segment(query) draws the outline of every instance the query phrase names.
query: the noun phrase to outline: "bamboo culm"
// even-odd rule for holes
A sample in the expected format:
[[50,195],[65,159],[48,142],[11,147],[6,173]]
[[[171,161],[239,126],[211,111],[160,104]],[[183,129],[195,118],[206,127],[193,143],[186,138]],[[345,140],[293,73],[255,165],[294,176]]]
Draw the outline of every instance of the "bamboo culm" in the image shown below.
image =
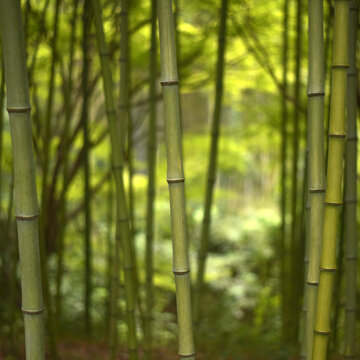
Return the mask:
[[7,109],[9,113],[13,154],[13,160],[15,191],[15,210],[18,234],[21,276],[22,302],[22,309],[24,317],[26,360],[45,360],[44,337],[44,307],[42,293],[40,257],[38,234],[38,209],[35,179],[35,170],[33,158],[31,120],[30,122],[30,103],[26,73],[25,52],[20,1],[14,1],[0,0],[0,27],[4,60],[7,92]]
[[349,70],[347,76],[347,135],[345,165],[345,193],[344,200],[345,222],[346,274],[346,290],[345,315],[344,357],[350,359],[355,358],[356,354],[356,311],[357,303],[356,299],[357,277],[357,233],[356,212],[357,190],[357,86],[358,74],[356,64],[356,60],[358,17],[358,0],[353,0],[350,2],[349,25]]
[[[116,237],[114,253],[114,269],[119,266],[120,238],[121,238],[123,254],[123,263],[125,282],[127,323],[128,329],[128,349],[131,360],[138,360],[136,328],[135,309],[136,296],[135,295],[135,283],[134,268],[131,245],[129,219],[123,177],[123,158],[122,151],[124,147],[122,143],[123,138],[119,121],[116,121],[116,115],[113,91],[113,85],[109,55],[105,38],[102,19],[101,8],[99,0],[92,0],[93,11],[96,29],[96,35],[101,64],[101,68],[104,87],[105,103],[110,132],[110,136],[112,152],[112,158],[113,174],[116,188],[117,228],[117,234],[120,235]],[[117,277],[113,282],[115,286],[113,290],[117,288],[119,276],[119,272],[112,274]]]
[[167,181],[169,185],[173,251],[173,271],[175,276],[177,311],[179,346],[179,357],[195,360],[195,349],[193,335],[190,284],[190,271],[188,253],[188,245],[185,208],[184,177],[182,158],[181,131],[179,102],[178,79],[174,23],[171,0],[158,0],[158,10],[161,70],[161,83],[163,92],[165,123],[165,135],[167,158]]
[[328,338],[331,330],[330,325],[331,304],[336,267],[336,241],[339,224],[339,218],[342,201],[343,156],[346,132],[345,131],[346,90],[347,82],[348,56],[348,36],[349,0],[339,0],[335,1],[334,22],[334,32],[332,66],[331,100],[330,107],[329,136],[328,155],[325,201],[323,236],[323,241],[320,264],[320,273],[316,312],[316,317],[314,329],[313,352],[313,360],[325,360],[327,356]]
[[302,340],[306,342],[306,359],[312,359],[313,341],[313,333],[314,329],[317,294],[319,282],[319,271],[321,248],[323,233],[325,184],[324,145],[324,101],[325,89],[323,31],[323,5],[322,0],[313,0],[308,2],[309,26],[309,64],[308,87],[308,107],[309,139],[309,195],[310,199],[309,250],[309,262],[305,293],[307,308],[306,325],[306,337]]
[[84,227],[84,248],[85,278],[84,307],[85,332],[89,335],[91,332],[91,318],[92,270],[92,258],[91,235],[91,228],[90,177],[90,173],[89,154],[90,150],[89,141],[89,132],[88,128],[89,118],[88,112],[89,102],[89,93],[88,89],[89,75],[89,68],[88,43],[91,21],[89,12],[90,8],[90,0],[85,0],[83,11],[83,38],[82,43],[83,57],[82,80],[82,89],[83,99],[81,119],[83,128],[84,156],[83,158],[84,178],[84,200],[85,204],[84,209]]
[[220,24],[218,40],[218,56],[216,68],[216,80],[215,103],[213,118],[211,143],[208,168],[207,173],[207,182],[205,198],[204,211],[200,244],[198,255],[198,269],[195,289],[194,306],[194,321],[196,325],[200,320],[201,298],[204,280],[206,261],[209,244],[211,219],[211,211],[216,173],[219,134],[220,132],[220,126],[223,90],[224,66],[226,39],[226,27],[228,0],[222,0],[220,12]]
[[144,350],[145,360],[152,360],[152,340],[153,336],[152,327],[153,295],[153,264],[154,230],[154,211],[156,191],[156,146],[157,142],[156,135],[156,88],[157,66],[157,5],[157,0],[151,0],[151,36],[150,55],[149,70],[150,74],[149,95],[150,101],[149,124],[148,151],[148,183],[146,235],[146,256],[145,260],[146,268],[146,313],[144,345]]

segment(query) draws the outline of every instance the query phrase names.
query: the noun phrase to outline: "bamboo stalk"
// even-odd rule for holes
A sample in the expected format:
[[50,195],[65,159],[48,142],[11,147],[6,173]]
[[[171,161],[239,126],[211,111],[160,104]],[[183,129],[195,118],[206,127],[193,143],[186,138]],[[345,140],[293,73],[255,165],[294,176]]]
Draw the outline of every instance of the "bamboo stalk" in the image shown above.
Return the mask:
[[287,157],[287,132],[288,112],[286,94],[288,90],[288,83],[287,79],[288,75],[288,26],[289,2],[288,0],[284,0],[283,5],[283,32],[282,73],[282,89],[280,89],[282,98],[281,105],[282,116],[281,125],[281,172],[280,176],[281,180],[281,197],[280,204],[281,218],[280,241],[280,256],[281,296],[282,331],[282,339],[283,343],[286,343],[288,328],[289,317],[288,312],[288,297],[287,286],[288,282],[287,269],[289,269],[288,264],[288,245],[286,239],[286,201],[287,185],[286,187],[287,169],[286,163]]
[[149,66],[150,80],[149,89],[150,107],[149,116],[148,159],[148,192],[146,232],[146,257],[145,261],[146,267],[146,310],[145,333],[144,344],[145,360],[152,360],[152,340],[153,336],[152,325],[153,295],[153,266],[154,220],[155,215],[154,211],[156,191],[156,146],[157,142],[156,135],[156,88],[157,66],[157,37],[156,33],[157,29],[157,0],[151,0],[151,36],[150,59]]
[[323,241],[320,265],[320,276],[316,312],[316,319],[314,328],[313,357],[314,360],[325,360],[327,355],[328,338],[330,333],[330,317],[333,288],[336,269],[336,240],[339,224],[339,218],[342,201],[342,183],[343,161],[344,146],[346,133],[345,130],[346,91],[348,62],[348,34],[349,0],[335,0],[332,70],[331,99],[330,111],[328,157],[327,174],[327,186],[325,196],[324,224],[323,229]]
[[90,171],[89,154],[90,150],[89,141],[89,117],[88,113],[89,101],[89,93],[88,89],[89,75],[89,63],[88,48],[89,44],[88,40],[89,36],[91,22],[90,15],[90,0],[85,0],[83,11],[83,37],[82,46],[83,56],[82,87],[83,99],[81,119],[83,127],[84,157],[83,156],[84,178],[84,216],[85,220],[84,239],[85,276],[84,303],[84,309],[85,331],[89,336],[91,333],[91,311],[92,289],[92,257],[91,234],[91,218]]
[[[126,305],[128,332],[128,349],[131,360],[138,360],[135,312],[135,303],[136,299],[135,292],[135,284],[134,267],[131,246],[129,216],[126,201],[126,197],[123,179],[123,161],[122,150],[124,147],[120,124],[116,120],[116,115],[113,92],[113,86],[109,55],[105,38],[102,21],[101,8],[99,0],[92,0],[96,30],[96,35],[101,63],[101,67],[103,79],[106,110],[110,131],[110,136],[112,151],[112,158],[113,172],[116,188],[117,216],[117,229],[120,237],[116,237],[114,256],[114,270],[119,266],[120,238],[121,238],[124,257],[123,262],[126,296]],[[116,296],[119,274],[119,270],[112,275],[116,277],[113,282],[114,288],[111,290],[115,291],[114,296]],[[115,321],[114,329],[116,327],[116,314],[112,314]],[[117,298],[112,302],[117,302]]]
[[188,245],[186,221],[185,206],[184,181],[181,147],[181,134],[177,67],[174,22],[171,0],[158,0],[158,7],[159,33],[160,44],[161,66],[161,83],[163,91],[164,103],[166,145],[167,159],[167,181],[169,185],[171,221],[173,241],[173,271],[175,276],[177,307],[178,330],[179,342],[179,357],[191,360],[195,360],[195,350],[193,338],[190,285],[190,272],[188,254]]
[[[289,344],[294,345],[297,343],[299,324],[300,300],[301,296],[300,292],[301,272],[302,266],[300,264],[301,259],[299,255],[301,244],[301,240],[299,235],[301,227],[299,219],[298,198],[298,165],[299,151],[300,125],[301,115],[298,107],[295,107],[293,122],[292,153],[292,163],[291,176],[292,180],[291,191],[291,216],[292,220],[291,227],[290,250],[290,273],[299,276],[295,282],[293,278],[289,278],[289,317],[288,340]],[[302,0],[296,0],[296,36],[294,56],[295,56],[295,90],[294,88],[296,102],[300,104],[301,78],[301,63],[302,19]]]
[[349,70],[347,76],[347,135],[345,165],[345,197],[344,195],[346,258],[346,292],[345,315],[345,332],[344,357],[348,359],[353,359],[356,355],[356,343],[355,339],[356,327],[356,318],[357,296],[356,292],[357,284],[357,231],[356,212],[357,190],[357,88],[358,74],[356,64],[357,36],[358,20],[358,0],[353,0],[350,2],[349,25]]
[[30,103],[27,80],[24,43],[20,1],[14,1],[0,0],[0,22],[1,36],[4,56],[5,72],[7,91],[7,109],[9,113],[13,151],[13,159],[15,190],[15,210],[18,234],[19,250],[21,269],[22,309],[24,316],[26,356],[26,360],[38,360],[45,359],[44,338],[44,308],[42,292],[40,258],[38,236],[38,209],[35,180],[35,170],[32,149],[32,136],[30,116]]
[[205,196],[204,215],[202,224],[202,228],[200,244],[200,248],[198,254],[198,267],[194,301],[194,321],[196,325],[200,321],[201,313],[201,299],[204,283],[204,278],[207,255],[209,245],[211,218],[211,210],[213,198],[213,192],[216,176],[216,172],[218,148],[218,144],[220,129],[221,112],[223,92],[224,64],[226,40],[226,25],[228,0],[222,0],[220,12],[220,23],[218,41],[218,57],[216,69],[216,80],[215,105],[213,117],[211,145],[209,157],[209,161],[207,173],[207,183]]
[[324,97],[325,93],[324,58],[323,31],[323,5],[322,0],[311,0],[308,4],[309,43],[308,104],[309,144],[309,186],[310,213],[309,236],[309,265],[307,274],[306,289],[305,293],[307,306],[306,327],[306,336],[304,340],[306,343],[306,359],[312,359],[313,339],[317,295],[319,280],[319,271],[324,215],[325,176],[324,161]]
[[[62,307],[62,296],[61,292],[63,275],[63,270],[64,244],[66,232],[66,220],[67,206],[66,197],[68,185],[67,183],[69,168],[69,151],[68,147],[72,108],[71,105],[71,95],[73,87],[73,72],[74,54],[76,31],[73,31],[71,35],[69,54],[69,72],[67,82],[67,86],[65,86],[64,96],[65,116],[65,122],[63,134],[63,157],[62,184],[62,190],[59,208],[59,223],[62,225],[58,234],[57,243],[57,263],[56,286],[56,293],[55,306],[58,324],[57,328],[59,331],[59,322],[61,321]],[[77,11],[79,0],[74,0],[73,12],[70,25],[72,29],[75,29],[77,18]]]

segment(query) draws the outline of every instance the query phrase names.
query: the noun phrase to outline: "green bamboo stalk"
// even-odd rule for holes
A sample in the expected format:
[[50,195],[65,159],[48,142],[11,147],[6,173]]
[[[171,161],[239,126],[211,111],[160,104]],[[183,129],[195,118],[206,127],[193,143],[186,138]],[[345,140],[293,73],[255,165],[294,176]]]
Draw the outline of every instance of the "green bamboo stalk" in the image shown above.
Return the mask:
[[287,79],[288,67],[288,28],[289,2],[288,0],[284,0],[283,5],[283,35],[282,70],[282,85],[283,89],[280,89],[281,95],[281,110],[282,114],[281,127],[281,172],[280,176],[281,180],[281,198],[280,203],[281,219],[280,242],[280,255],[281,296],[282,331],[282,339],[283,343],[286,343],[288,328],[289,317],[288,314],[287,287],[288,281],[287,277],[288,261],[288,253],[286,237],[286,200],[287,188],[286,184],[287,172],[286,162],[287,158],[287,130],[288,112],[286,95],[288,91],[288,83]]
[[218,40],[218,58],[216,68],[216,81],[215,104],[212,127],[212,134],[208,168],[207,173],[207,183],[205,196],[204,215],[203,219],[200,246],[198,254],[198,267],[194,301],[194,321],[196,325],[199,322],[201,317],[201,299],[204,283],[204,278],[206,262],[209,244],[211,219],[211,211],[213,196],[213,192],[216,176],[216,172],[218,148],[218,144],[220,129],[221,112],[223,92],[224,64],[226,40],[226,25],[228,0],[222,0],[220,12],[220,24]]
[[42,292],[40,258],[38,238],[38,209],[35,179],[35,170],[32,149],[32,136],[30,116],[30,103],[26,73],[25,52],[21,14],[20,1],[15,1],[0,0],[0,27],[5,69],[7,92],[7,109],[9,113],[13,151],[13,159],[15,190],[15,210],[18,234],[19,250],[21,269],[22,309],[24,316],[26,356],[26,360],[38,360],[45,359],[44,336],[44,308]]
[[322,0],[310,0],[308,4],[309,51],[308,72],[308,113],[309,135],[309,182],[308,186],[309,192],[310,209],[309,234],[309,262],[305,293],[307,309],[306,324],[306,335],[303,340],[306,344],[306,359],[312,359],[313,337],[318,286],[319,282],[319,269],[322,239],[323,234],[324,208],[325,180],[324,157],[324,97],[325,93],[324,58],[323,31],[323,4]]
[[[65,117],[65,121],[63,135],[63,157],[62,184],[62,189],[59,208],[59,222],[61,225],[57,240],[57,266],[55,303],[56,315],[58,323],[61,321],[62,307],[62,294],[61,292],[63,276],[63,270],[64,246],[66,231],[66,224],[67,204],[66,199],[68,184],[67,184],[69,169],[69,152],[68,146],[71,118],[72,107],[71,106],[71,95],[73,87],[73,74],[74,52],[75,47],[77,12],[79,0],[74,1],[73,11],[70,23],[71,28],[75,30],[71,34],[69,53],[69,72],[65,88],[64,95]],[[57,326],[57,330],[59,330],[59,323]]]
[[349,0],[335,0],[334,27],[333,53],[332,64],[332,76],[329,133],[328,158],[325,200],[323,235],[323,241],[320,265],[320,276],[316,312],[316,317],[314,329],[313,352],[313,360],[325,360],[327,355],[328,338],[330,333],[330,317],[333,288],[336,269],[336,241],[339,224],[339,218],[342,201],[342,184],[344,141],[346,136],[345,127],[346,88],[347,82],[348,56],[348,34]]
[[91,307],[92,285],[92,258],[91,235],[91,209],[90,178],[90,173],[89,154],[90,150],[89,141],[89,131],[88,127],[89,117],[88,113],[89,103],[89,93],[88,89],[89,75],[89,57],[88,52],[89,40],[88,42],[91,22],[89,11],[90,1],[88,0],[84,0],[83,17],[83,35],[82,48],[83,54],[82,89],[83,99],[81,119],[83,128],[84,156],[83,158],[84,176],[84,221],[85,219],[84,240],[85,275],[84,304],[85,331],[89,336],[91,333]]
[[[135,281],[130,234],[130,227],[123,178],[123,160],[122,151],[124,147],[122,141],[125,139],[121,133],[121,124],[116,119],[116,114],[113,93],[113,86],[109,55],[105,38],[102,21],[101,8],[99,0],[92,0],[96,30],[96,35],[101,63],[101,67],[103,79],[106,108],[110,131],[110,135],[112,150],[112,158],[113,172],[116,188],[117,214],[117,226],[120,238],[116,239],[114,254],[114,269],[119,266],[120,239],[121,238],[124,257],[123,261],[124,269],[126,297],[128,334],[128,349],[131,360],[138,360],[135,312],[135,304],[136,300],[135,291]],[[114,291],[117,287],[119,275],[119,271],[113,274],[117,278],[113,280]]]
[[148,183],[146,237],[146,256],[145,260],[146,268],[146,315],[144,344],[145,360],[152,360],[152,340],[153,336],[152,327],[153,293],[153,266],[154,220],[154,211],[156,191],[156,146],[157,142],[156,135],[156,88],[157,66],[157,0],[151,0],[151,35],[150,58],[149,67],[150,79],[149,90],[150,108],[149,115],[148,160]]
[[48,94],[46,110],[45,127],[43,138],[43,172],[41,196],[40,223],[41,225],[39,234],[40,238],[41,268],[41,272],[43,283],[43,289],[45,301],[47,308],[48,331],[50,350],[52,359],[57,360],[57,351],[54,314],[52,306],[52,301],[49,286],[47,263],[46,245],[48,225],[48,177],[50,157],[51,131],[51,118],[53,111],[54,86],[55,76],[55,69],[57,61],[57,43],[58,31],[60,0],[56,0],[53,27],[52,49],[52,53],[50,69],[50,76],[48,86]]
[[356,352],[356,344],[355,340],[356,326],[356,309],[357,303],[356,299],[357,277],[357,234],[356,211],[357,189],[357,88],[358,74],[356,64],[357,37],[358,21],[358,0],[353,0],[350,2],[349,25],[349,68],[347,82],[347,136],[345,164],[345,196],[344,196],[346,256],[346,293],[345,316],[345,338],[344,357],[350,359],[355,358]]
[[195,350],[193,336],[191,305],[190,282],[190,272],[188,254],[188,245],[185,206],[185,199],[184,178],[181,147],[181,134],[177,67],[174,22],[171,0],[158,0],[158,7],[159,33],[160,44],[161,66],[161,83],[163,91],[164,105],[166,146],[167,158],[167,181],[169,185],[171,221],[173,241],[173,271],[175,276],[177,307],[178,332],[179,340],[179,357],[191,360],[195,360]]
[[[296,345],[299,325],[300,299],[299,285],[301,282],[301,275],[299,271],[302,267],[300,263],[299,251],[300,247],[300,238],[299,234],[301,226],[300,226],[298,206],[298,160],[299,156],[300,120],[301,115],[298,107],[295,107],[293,121],[292,156],[292,163],[291,176],[292,180],[291,195],[291,214],[292,220],[291,227],[290,250],[290,273],[300,277],[295,282],[293,277],[289,279],[289,298],[288,300],[291,305],[289,307],[289,319],[288,338],[289,344]],[[302,18],[302,0],[296,0],[296,36],[294,56],[295,56],[295,95],[296,103],[300,103],[301,79],[300,72],[301,66]]]

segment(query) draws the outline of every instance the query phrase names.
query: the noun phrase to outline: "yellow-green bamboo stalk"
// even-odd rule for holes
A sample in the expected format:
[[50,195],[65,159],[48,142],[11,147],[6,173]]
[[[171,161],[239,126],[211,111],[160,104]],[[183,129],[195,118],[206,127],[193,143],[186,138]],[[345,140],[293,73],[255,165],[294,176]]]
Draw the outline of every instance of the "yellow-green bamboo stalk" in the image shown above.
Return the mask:
[[[96,30],[96,35],[101,64],[101,68],[104,86],[105,103],[110,132],[110,136],[112,151],[112,157],[113,173],[116,189],[117,215],[117,225],[119,237],[116,238],[114,256],[114,269],[119,266],[120,237],[121,238],[123,254],[123,264],[125,281],[126,299],[126,305],[128,332],[128,349],[131,360],[138,360],[135,312],[135,303],[136,299],[135,292],[135,284],[134,267],[131,248],[130,229],[129,219],[123,177],[123,160],[122,151],[124,138],[121,133],[121,127],[119,121],[116,121],[116,115],[113,91],[113,84],[110,66],[110,61],[104,32],[101,12],[101,8],[99,0],[92,0]],[[113,283],[114,285],[113,291],[117,288],[119,272],[113,274],[116,278]]]
[[220,24],[218,40],[218,55],[216,73],[216,80],[215,103],[213,118],[211,144],[207,174],[207,181],[202,229],[200,244],[200,248],[198,254],[198,267],[194,301],[194,320],[196,325],[200,320],[201,298],[204,280],[206,261],[209,244],[211,219],[211,211],[213,195],[213,189],[215,184],[219,134],[220,132],[220,126],[222,102],[223,91],[224,63],[226,39],[226,28],[227,10],[228,0],[222,0],[220,12]]
[[173,271],[175,276],[179,346],[179,357],[191,360],[195,360],[195,350],[193,338],[190,285],[190,271],[188,255],[188,245],[185,208],[184,177],[182,159],[181,132],[179,103],[178,80],[175,39],[174,22],[171,0],[158,0],[158,9],[159,31],[161,62],[161,83],[163,91],[165,122],[166,150],[167,154],[167,181],[169,185],[171,219],[173,243]]
[[33,160],[32,135],[30,116],[30,102],[27,81],[23,32],[20,1],[0,0],[0,27],[5,69],[5,74],[7,90],[7,109],[9,113],[13,151],[14,180],[15,184],[15,210],[18,234],[21,275],[22,301],[22,310],[24,315],[26,356],[26,360],[45,360],[44,337],[44,307],[42,294],[41,273],[38,234],[38,209],[35,179],[35,169]]
[[149,121],[148,148],[148,186],[146,234],[146,253],[145,257],[146,271],[146,313],[144,345],[145,359],[152,360],[152,326],[153,292],[153,264],[154,214],[156,183],[156,146],[157,142],[156,135],[156,87],[157,65],[157,54],[156,50],[157,46],[157,0],[151,0],[151,38],[150,55],[149,70],[150,74],[149,95],[150,102]]
[[336,240],[339,224],[339,216],[342,203],[342,183],[344,146],[346,133],[345,128],[346,93],[348,61],[348,34],[349,0],[335,0],[334,23],[334,32],[332,66],[331,102],[330,107],[329,137],[326,187],[323,235],[323,241],[320,265],[320,277],[317,301],[316,314],[316,319],[314,329],[313,354],[313,360],[325,360],[327,355],[328,338],[330,333],[330,319],[333,288],[336,266]]
[[356,299],[357,277],[357,231],[356,214],[357,192],[357,86],[358,76],[356,64],[356,58],[358,22],[358,0],[353,0],[350,2],[349,25],[349,68],[347,81],[347,136],[345,164],[345,197],[344,195],[346,257],[346,293],[345,316],[345,336],[344,357],[350,359],[354,359],[356,354],[356,344],[355,340],[356,326],[356,309],[357,303]]
[[85,331],[89,336],[91,333],[91,311],[92,289],[92,257],[91,234],[91,224],[90,181],[90,171],[89,154],[90,150],[89,139],[89,110],[89,93],[88,89],[89,75],[89,61],[88,50],[89,42],[88,42],[91,23],[90,13],[90,0],[84,0],[83,13],[83,32],[82,47],[83,55],[82,78],[82,90],[83,100],[81,118],[83,129],[84,155],[83,157],[84,177],[84,227],[84,252],[85,274],[84,278],[85,282],[84,297],[84,309]]
[[319,280],[319,269],[323,229],[325,182],[324,155],[324,88],[325,84],[324,71],[323,19],[323,4],[322,0],[309,0],[308,6],[309,49],[308,74],[308,109],[309,143],[309,185],[308,183],[310,206],[309,237],[309,262],[305,292],[307,310],[306,323],[306,335],[303,340],[306,344],[306,359],[312,359],[313,332],[314,328],[317,295]]

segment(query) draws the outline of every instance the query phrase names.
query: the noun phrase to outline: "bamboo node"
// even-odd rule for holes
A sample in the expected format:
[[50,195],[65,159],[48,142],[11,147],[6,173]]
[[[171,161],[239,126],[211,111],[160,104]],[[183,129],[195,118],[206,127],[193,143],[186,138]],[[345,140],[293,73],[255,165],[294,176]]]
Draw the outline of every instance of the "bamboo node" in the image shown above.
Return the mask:
[[43,313],[46,310],[43,308],[39,310],[31,310],[23,309],[22,307],[21,311],[22,309],[23,314],[35,316],[35,315],[39,315]]
[[334,64],[336,65],[332,65],[332,69],[348,69],[350,66],[347,64]]
[[181,353],[177,354],[182,358],[188,358],[193,357],[197,354],[195,352],[191,354],[179,354]]
[[325,205],[332,206],[342,206],[343,203],[341,202],[338,203],[334,202],[324,202]]
[[127,105],[120,105],[119,104],[118,109],[128,109],[129,106]]
[[357,77],[358,76],[358,72],[356,71],[351,71],[353,72],[348,72],[347,75],[349,77]]
[[123,267],[125,271],[130,271],[134,269],[134,266],[133,265],[129,265],[125,266],[125,264]]
[[107,51],[101,51],[103,52],[99,52],[100,57],[108,57],[109,56],[109,52]]
[[25,106],[23,107],[7,107],[8,114],[9,113],[23,113],[31,111],[31,106]]
[[312,193],[325,193],[326,190],[322,188],[313,188],[315,189],[309,188],[309,192]]
[[314,330],[314,334],[324,335],[326,336],[331,334],[331,331],[324,331]]
[[356,355],[345,355],[343,356],[347,359],[355,359],[356,357]]
[[317,281],[313,281],[307,280],[306,283],[311,286],[318,286],[319,284],[319,282]]
[[34,214],[32,215],[15,215],[16,220],[31,220],[35,219],[40,215],[38,214]]
[[358,137],[357,136],[353,136],[351,137],[347,137],[347,141],[357,141],[358,139]]
[[110,110],[106,110],[106,112],[108,115],[115,114],[116,114],[116,113],[115,109],[108,109]]
[[125,57],[120,57],[119,60],[119,62],[123,62],[124,63],[128,61],[129,60]]
[[345,138],[346,136],[346,134],[329,134],[328,137],[331,138]]
[[160,81],[160,84],[163,86],[172,86],[177,85],[179,84],[179,80],[171,80],[167,81]]
[[357,260],[357,256],[347,256],[346,259],[348,261],[356,261]]
[[325,96],[325,92],[324,91],[321,91],[317,92],[308,92],[307,95],[309,97],[318,97]]
[[337,270],[337,268],[324,268],[320,267],[320,271],[327,272],[336,272]]
[[129,13],[125,11],[121,11],[119,15],[120,16],[127,16],[128,14]]
[[189,273],[190,273],[190,269],[186,269],[188,270],[173,270],[174,275],[185,275]]
[[167,182],[170,184],[173,183],[182,183],[186,180],[185,179],[184,177],[180,178],[167,178]]
[[[349,11],[358,11],[357,7],[349,7]],[[346,355],[345,356],[346,358]]]

